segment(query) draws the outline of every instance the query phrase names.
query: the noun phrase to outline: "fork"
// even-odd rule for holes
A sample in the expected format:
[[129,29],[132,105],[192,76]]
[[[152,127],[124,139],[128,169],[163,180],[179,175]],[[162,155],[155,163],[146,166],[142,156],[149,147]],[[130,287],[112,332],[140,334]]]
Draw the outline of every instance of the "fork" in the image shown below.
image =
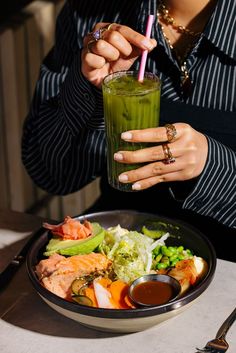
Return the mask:
[[227,333],[229,329],[236,319],[236,308],[235,308],[232,313],[228,316],[219,329],[216,335],[216,337],[208,342],[207,343],[204,348],[200,349],[196,347],[197,351],[196,353],[225,353],[229,347],[229,345],[225,339]]

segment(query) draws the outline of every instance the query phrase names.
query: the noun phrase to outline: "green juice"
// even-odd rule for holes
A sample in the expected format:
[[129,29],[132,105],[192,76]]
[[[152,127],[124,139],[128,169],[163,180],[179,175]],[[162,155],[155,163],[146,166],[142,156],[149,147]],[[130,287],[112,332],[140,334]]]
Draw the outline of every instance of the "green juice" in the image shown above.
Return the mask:
[[121,133],[129,130],[150,128],[159,126],[160,106],[160,81],[158,77],[151,73],[145,73],[143,82],[139,82],[137,78],[138,73],[130,71],[121,71],[110,75],[105,78],[103,84],[103,94],[104,114],[106,131],[107,145],[108,180],[111,186],[122,191],[132,191],[131,184],[128,183],[124,184],[119,182],[118,177],[123,172],[140,167],[142,165],[118,163],[114,159],[114,153],[123,150],[136,150],[148,147],[149,143],[134,143],[126,142],[121,139]]

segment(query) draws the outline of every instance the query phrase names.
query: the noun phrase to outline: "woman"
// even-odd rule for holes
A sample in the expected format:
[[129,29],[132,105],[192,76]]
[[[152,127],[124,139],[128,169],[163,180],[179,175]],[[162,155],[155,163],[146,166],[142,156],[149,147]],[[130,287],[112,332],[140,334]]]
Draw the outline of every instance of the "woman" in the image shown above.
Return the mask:
[[[222,246],[222,237],[228,245],[236,231],[236,124],[235,120],[236,102],[236,46],[235,42],[236,18],[236,5],[234,0],[220,1],[169,0],[161,1],[150,0],[124,1],[87,1],[67,1],[57,21],[56,45],[43,62],[32,106],[24,127],[22,153],[24,165],[36,184],[53,194],[66,194],[76,191],[101,174],[101,196],[93,209],[131,208],[159,213],[188,221],[206,233],[215,245],[218,257],[235,259],[234,254],[229,255]],[[101,86],[103,78],[109,73],[120,70],[138,69],[141,51],[149,49],[146,70],[154,72],[161,77],[162,85],[161,110],[161,127],[149,130],[124,132],[121,138],[131,141],[143,141],[155,143],[154,147],[136,152],[119,151],[113,156],[118,162],[129,163],[148,162],[144,167],[120,175],[119,181],[132,183],[134,189],[140,192],[123,193],[111,188],[107,185],[105,158],[106,153]],[[156,14],[151,40],[144,38],[147,17],[149,13]]]

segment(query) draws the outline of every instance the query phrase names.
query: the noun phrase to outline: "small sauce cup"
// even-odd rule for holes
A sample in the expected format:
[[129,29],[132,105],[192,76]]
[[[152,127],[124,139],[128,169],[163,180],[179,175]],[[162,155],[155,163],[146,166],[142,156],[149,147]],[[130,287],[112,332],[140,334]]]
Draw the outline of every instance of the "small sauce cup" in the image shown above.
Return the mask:
[[133,281],[130,286],[128,294],[130,298],[136,305],[141,306],[156,306],[165,304],[177,298],[181,291],[181,286],[178,280],[168,275],[156,274],[149,274],[140,277]]

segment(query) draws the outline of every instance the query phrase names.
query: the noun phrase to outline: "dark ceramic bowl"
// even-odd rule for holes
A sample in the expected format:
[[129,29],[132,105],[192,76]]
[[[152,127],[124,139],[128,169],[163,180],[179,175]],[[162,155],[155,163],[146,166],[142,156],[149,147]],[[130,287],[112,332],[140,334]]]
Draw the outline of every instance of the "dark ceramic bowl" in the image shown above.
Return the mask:
[[166,245],[182,245],[186,248],[192,249],[195,255],[203,257],[208,262],[208,271],[201,281],[184,295],[169,302],[162,305],[121,310],[117,309],[104,309],[85,306],[67,301],[57,296],[46,289],[41,285],[35,272],[35,265],[43,258],[42,254],[51,236],[50,232],[42,229],[42,235],[35,241],[28,254],[27,259],[27,269],[29,277],[34,287],[38,293],[47,304],[55,310],[63,315],[79,322],[84,325],[98,330],[116,332],[135,332],[144,330],[179,314],[193,304],[196,299],[205,291],[210,284],[214,276],[216,265],[216,255],[213,247],[205,235],[189,225],[181,221],[175,220],[152,214],[144,213],[128,210],[117,210],[115,211],[110,211],[95,213],[77,217],[81,221],[86,219],[92,222],[98,222],[105,228],[118,225],[127,229],[141,231],[142,226],[151,222],[161,221],[167,224],[167,228],[175,237],[166,239]]

